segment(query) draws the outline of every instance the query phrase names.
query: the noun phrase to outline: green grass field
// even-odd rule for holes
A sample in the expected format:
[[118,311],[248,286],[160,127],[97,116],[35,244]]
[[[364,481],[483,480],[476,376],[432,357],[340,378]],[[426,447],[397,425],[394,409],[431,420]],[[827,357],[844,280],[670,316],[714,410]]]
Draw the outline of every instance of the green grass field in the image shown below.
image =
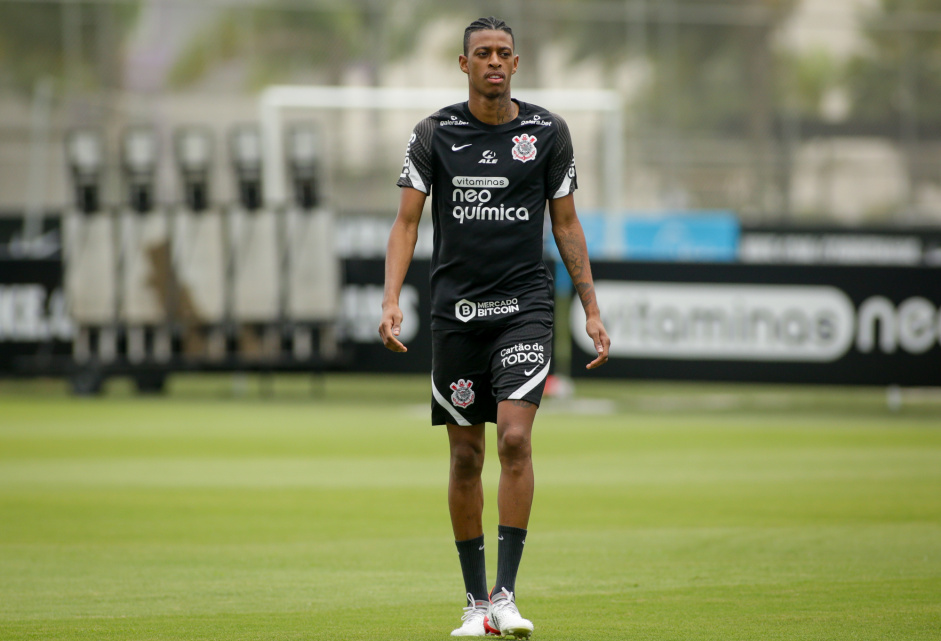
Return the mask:
[[[0,640],[211,639],[444,640],[459,622],[464,595],[446,507],[447,444],[442,430],[427,425],[428,378],[331,376],[311,391],[309,379],[278,378],[264,395],[251,377],[236,395],[231,378],[176,378],[167,398],[137,398],[119,381],[100,399],[72,399],[58,382],[0,382]],[[535,640],[941,640],[941,397],[929,392],[905,393],[900,411],[887,410],[884,390],[580,382],[575,402],[547,402],[539,414],[534,438],[537,494],[517,591],[521,612],[536,623]],[[495,485],[498,467],[491,430],[486,470],[489,577],[494,577],[496,557]]]

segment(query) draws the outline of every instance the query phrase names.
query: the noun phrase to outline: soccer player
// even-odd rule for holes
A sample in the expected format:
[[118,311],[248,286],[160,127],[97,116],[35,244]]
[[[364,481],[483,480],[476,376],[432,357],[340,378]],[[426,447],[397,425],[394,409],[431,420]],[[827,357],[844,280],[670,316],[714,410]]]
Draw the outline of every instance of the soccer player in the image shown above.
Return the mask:
[[[525,543],[534,489],[530,434],[551,362],[553,315],[552,279],[543,261],[543,228],[547,201],[554,238],[586,312],[586,330],[597,348],[597,357],[586,367],[594,369],[607,361],[610,343],[597,306],[584,236],[574,205],[576,175],[571,138],[565,121],[547,109],[511,99],[510,81],[518,66],[512,31],[504,22],[492,17],[475,20],[466,28],[459,66],[468,77],[469,100],[447,107],[419,122],[410,138],[400,179],[400,203],[388,242],[380,335],[387,349],[401,353],[408,350],[398,339],[403,314],[397,301],[413,254],[425,198],[431,195],[434,232],[431,281],[432,313],[432,425],[446,425],[450,444],[449,509],[468,601],[461,625],[452,636],[484,636],[490,633],[529,638],[534,624],[520,615],[514,597],[517,573]],[[487,591],[484,556],[482,467],[485,457],[485,422],[495,423],[501,469],[498,494],[498,567],[493,591]]]

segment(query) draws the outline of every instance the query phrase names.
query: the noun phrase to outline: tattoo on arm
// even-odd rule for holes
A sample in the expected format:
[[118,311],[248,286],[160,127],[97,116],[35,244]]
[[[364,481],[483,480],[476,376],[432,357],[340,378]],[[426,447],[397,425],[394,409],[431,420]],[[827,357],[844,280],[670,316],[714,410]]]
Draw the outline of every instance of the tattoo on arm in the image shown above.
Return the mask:
[[574,283],[575,287],[584,306],[587,306],[594,302],[594,288],[592,284],[588,282],[583,281]]
[[557,245],[564,264],[568,270],[582,303],[586,307],[594,302],[594,288],[591,280],[587,257],[587,252],[580,238],[575,234],[565,232],[556,236]]

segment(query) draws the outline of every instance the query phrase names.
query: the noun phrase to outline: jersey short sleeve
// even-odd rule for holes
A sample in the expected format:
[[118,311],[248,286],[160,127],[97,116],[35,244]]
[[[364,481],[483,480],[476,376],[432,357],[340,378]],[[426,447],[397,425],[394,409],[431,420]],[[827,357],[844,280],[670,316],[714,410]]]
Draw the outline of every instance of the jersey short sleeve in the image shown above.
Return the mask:
[[552,118],[556,121],[558,128],[558,137],[552,151],[552,155],[547,169],[548,189],[547,198],[552,199],[562,198],[574,192],[577,187],[577,182],[573,146],[569,129],[566,122],[557,115],[553,114]]
[[410,187],[429,195],[433,181],[432,140],[435,124],[434,116],[422,120],[416,125],[407,145],[401,174],[396,184],[400,187]]

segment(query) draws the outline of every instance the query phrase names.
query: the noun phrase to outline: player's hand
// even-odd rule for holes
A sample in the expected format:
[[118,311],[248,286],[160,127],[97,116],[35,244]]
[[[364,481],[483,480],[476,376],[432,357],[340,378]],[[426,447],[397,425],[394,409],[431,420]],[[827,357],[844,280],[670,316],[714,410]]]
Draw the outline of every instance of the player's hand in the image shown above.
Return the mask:
[[407,348],[397,338],[401,331],[401,324],[403,317],[401,310],[398,305],[383,306],[382,318],[379,328],[379,334],[385,347],[390,350],[396,352],[407,352]]
[[599,317],[592,317],[587,320],[586,325],[586,331],[593,341],[598,355],[594,360],[587,364],[586,369],[593,369],[602,365],[608,361],[608,357],[610,345],[610,340],[602,323]]

